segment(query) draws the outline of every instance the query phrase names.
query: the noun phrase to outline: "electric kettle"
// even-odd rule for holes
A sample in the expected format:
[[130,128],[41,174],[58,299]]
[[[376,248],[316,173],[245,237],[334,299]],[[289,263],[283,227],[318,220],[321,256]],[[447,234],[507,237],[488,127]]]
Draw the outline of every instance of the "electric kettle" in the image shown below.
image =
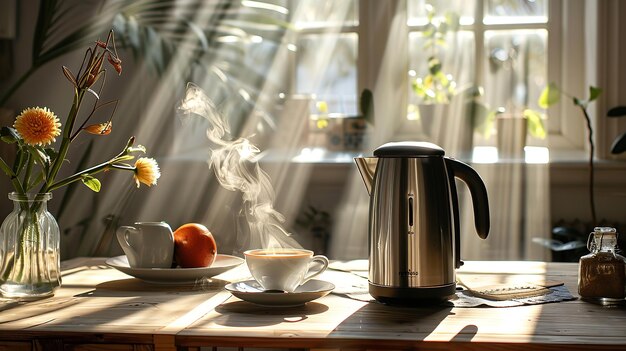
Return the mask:
[[373,150],[374,157],[358,157],[354,159],[370,196],[369,203],[369,294],[380,302],[399,303],[429,300],[444,300],[455,293],[456,287],[455,269],[461,266],[460,249],[459,210],[455,178],[462,180],[469,188],[473,203],[475,227],[480,238],[486,239],[490,228],[489,209],[486,187],[476,171],[464,163],[444,156],[445,151],[431,142],[389,142]]

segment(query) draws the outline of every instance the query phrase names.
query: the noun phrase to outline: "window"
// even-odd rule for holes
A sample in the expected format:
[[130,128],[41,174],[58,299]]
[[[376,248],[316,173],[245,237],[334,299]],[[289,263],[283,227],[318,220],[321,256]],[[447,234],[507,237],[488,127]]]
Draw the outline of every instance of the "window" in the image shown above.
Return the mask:
[[354,0],[324,1],[290,1],[291,21],[297,30],[292,35],[295,44],[292,49],[294,67],[292,75],[292,92],[309,105],[310,119],[307,126],[305,146],[342,150],[360,145],[361,136],[344,132],[344,126],[358,114],[357,105],[358,96],[357,85],[358,28],[359,24],[358,11],[358,2]]
[[[439,127],[454,133],[454,128],[447,124],[463,125],[460,129],[469,129],[473,131],[468,138],[468,145],[460,145],[460,149],[477,145],[493,145],[496,141],[496,115],[522,116],[525,109],[540,111],[537,102],[540,93],[548,81],[548,70],[547,51],[549,18],[548,13],[548,1],[502,0],[447,1],[407,0],[407,21],[409,46],[408,95],[408,109],[406,121],[401,124],[402,128],[432,140],[442,139]],[[528,138],[527,144],[534,145],[544,144],[535,133]],[[449,119],[437,125],[433,119]],[[437,108],[430,105],[442,105]]]
[[[319,6],[307,1],[291,2],[294,22],[299,29],[296,42],[295,75],[292,92],[312,96],[316,103],[311,106],[311,114],[327,113],[337,117],[359,115],[358,100],[360,93],[364,88],[393,91],[388,97],[377,95],[379,107],[393,123],[392,131],[384,131],[385,139],[425,139],[446,144],[446,134],[460,135],[465,130],[471,130],[468,145],[492,145],[496,143],[495,114],[503,112],[521,116],[526,108],[551,116],[543,120],[543,126],[549,135],[550,147],[582,148],[583,128],[582,121],[564,121],[560,116],[575,113],[569,106],[557,106],[549,111],[542,111],[536,103],[543,88],[550,82],[574,87],[575,93],[585,86],[584,77],[580,71],[583,46],[575,38],[584,30],[572,20],[582,15],[584,4],[563,4],[561,0],[431,0],[353,1],[345,0]],[[532,133],[525,142],[529,145],[548,146],[548,141]],[[425,81],[432,82],[434,77],[441,93],[424,92]],[[562,51],[572,55],[571,62],[561,62]],[[406,111],[395,111],[395,106],[387,105],[391,103],[407,106]],[[436,116],[456,115],[456,119],[448,121]],[[469,103],[480,104],[481,114],[476,114],[476,106]],[[466,144],[457,149],[463,151]],[[562,33],[567,30],[567,39]]]

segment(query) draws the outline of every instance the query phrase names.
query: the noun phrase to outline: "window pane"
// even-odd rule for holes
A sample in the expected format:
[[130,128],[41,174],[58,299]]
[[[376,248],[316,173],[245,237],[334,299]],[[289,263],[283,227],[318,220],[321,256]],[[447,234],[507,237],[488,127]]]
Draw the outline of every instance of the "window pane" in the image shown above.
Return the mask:
[[302,35],[298,41],[297,51],[296,92],[300,94],[314,94],[317,101],[325,101],[327,113],[337,113],[349,115],[357,115],[357,72],[356,68],[357,48],[357,33],[345,33],[343,34],[316,34]]
[[460,23],[465,25],[474,23],[474,9],[476,5],[475,0],[407,0],[407,21],[409,26],[422,26],[428,24],[428,12],[433,11],[436,17],[442,17],[447,15],[445,14],[452,14],[460,18]]
[[529,108],[540,111],[537,102],[542,90],[546,85],[547,73],[547,30],[534,30],[488,31],[485,34],[485,47],[487,60],[485,71],[485,93],[488,104],[492,108],[504,107],[509,113],[522,113],[524,109]]
[[484,7],[485,13],[484,24],[508,23],[547,23],[547,0],[487,0]]
[[292,23],[299,28],[309,28],[335,26],[355,26],[359,24],[358,15],[358,6],[356,0],[299,0],[291,2]]

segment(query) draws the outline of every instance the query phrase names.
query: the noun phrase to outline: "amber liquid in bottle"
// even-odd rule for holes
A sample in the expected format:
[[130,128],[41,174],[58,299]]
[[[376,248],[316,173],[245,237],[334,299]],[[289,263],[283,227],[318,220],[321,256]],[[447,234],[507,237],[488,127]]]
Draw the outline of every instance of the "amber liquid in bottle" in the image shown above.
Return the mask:
[[605,304],[623,303],[626,296],[626,262],[623,256],[616,253],[617,234],[614,228],[601,227],[594,229],[594,233],[591,234],[588,243],[588,247],[591,253],[580,258],[579,265],[579,274],[578,291],[581,298]]

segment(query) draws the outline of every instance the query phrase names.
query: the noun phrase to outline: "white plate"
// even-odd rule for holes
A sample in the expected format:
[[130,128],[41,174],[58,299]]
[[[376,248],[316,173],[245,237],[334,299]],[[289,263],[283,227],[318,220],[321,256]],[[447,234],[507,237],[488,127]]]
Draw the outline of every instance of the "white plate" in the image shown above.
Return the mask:
[[106,260],[106,264],[122,272],[142,280],[150,283],[167,284],[193,283],[197,280],[203,278],[209,278],[222,273],[239,265],[245,261],[241,258],[229,255],[218,254],[214,262],[210,267],[192,268],[134,268],[129,266],[127,258],[125,255],[110,258]]
[[235,296],[243,300],[259,305],[271,307],[286,307],[299,306],[329,294],[335,287],[332,283],[319,280],[311,280],[300,286],[293,292],[265,292],[261,286],[254,280],[238,282],[225,285],[225,289],[229,291]]

